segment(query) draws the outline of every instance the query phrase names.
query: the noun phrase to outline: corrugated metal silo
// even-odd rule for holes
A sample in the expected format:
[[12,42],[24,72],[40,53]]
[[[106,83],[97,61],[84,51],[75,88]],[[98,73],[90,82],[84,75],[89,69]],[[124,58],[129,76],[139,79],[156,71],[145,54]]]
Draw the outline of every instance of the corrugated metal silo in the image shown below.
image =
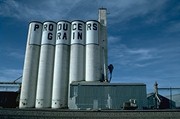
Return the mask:
[[69,76],[69,66],[70,48],[70,41],[71,23],[67,21],[59,21],[57,24],[56,42],[55,56],[54,69],[53,85],[52,98],[52,108],[67,108],[68,106],[68,94]]
[[38,22],[31,22],[29,25],[28,37],[27,40],[26,51],[24,65],[23,72],[22,83],[20,99],[19,108],[33,107],[35,106],[36,88],[38,72],[39,61],[40,47],[41,43],[42,27],[42,23]]
[[85,45],[84,47],[85,43],[85,23],[82,21],[76,20],[71,23],[71,42],[70,59],[70,70],[69,79],[69,83],[76,81],[80,81],[85,80]]
[[85,64],[86,62],[85,69],[85,80],[88,81],[99,81],[100,79],[101,74],[100,69],[101,71],[100,64],[100,54],[99,37],[99,23],[98,21],[94,21],[90,20],[92,21],[87,21],[86,24],[86,56],[85,60],[86,58]]
[[50,107],[51,106],[52,86],[53,74],[54,60],[54,56],[56,35],[56,24],[55,22],[47,21],[45,22],[44,22],[43,26],[42,39],[41,46],[40,59],[39,64],[38,81],[37,85],[36,102],[36,108]]

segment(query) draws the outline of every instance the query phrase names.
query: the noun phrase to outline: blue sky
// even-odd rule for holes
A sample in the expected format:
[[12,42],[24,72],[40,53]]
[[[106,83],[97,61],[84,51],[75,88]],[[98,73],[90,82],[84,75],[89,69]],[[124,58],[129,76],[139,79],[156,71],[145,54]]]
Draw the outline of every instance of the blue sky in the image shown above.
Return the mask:
[[71,21],[78,19],[83,20],[98,19],[98,8],[105,7],[108,9],[108,36],[109,64],[114,64],[114,69],[112,82],[119,82],[128,83],[141,82],[146,84],[148,92],[153,91],[153,85],[156,80],[158,82],[160,87],[179,87],[180,81],[180,0],[113,0],[113,2],[109,0],[37,0],[0,0],[0,73],[0,81],[12,81],[22,75],[27,34],[29,21],[35,20],[43,22],[47,20],[58,21],[63,19]]

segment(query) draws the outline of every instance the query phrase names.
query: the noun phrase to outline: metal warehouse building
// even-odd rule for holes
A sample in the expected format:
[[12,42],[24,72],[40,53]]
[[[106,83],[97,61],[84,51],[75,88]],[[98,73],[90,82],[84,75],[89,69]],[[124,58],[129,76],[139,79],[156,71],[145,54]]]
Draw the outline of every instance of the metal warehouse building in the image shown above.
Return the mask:
[[147,106],[146,95],[146,85],[142,83],[109,83],[103,82],[105,83],[99,82],[75,82],[70,84],[70,89],[69,108],[72,109],[116,109],[122,109],[124,103],[129,102],[129,100],[135,100],[138,107],[138,109],[142,109],[142,108]]

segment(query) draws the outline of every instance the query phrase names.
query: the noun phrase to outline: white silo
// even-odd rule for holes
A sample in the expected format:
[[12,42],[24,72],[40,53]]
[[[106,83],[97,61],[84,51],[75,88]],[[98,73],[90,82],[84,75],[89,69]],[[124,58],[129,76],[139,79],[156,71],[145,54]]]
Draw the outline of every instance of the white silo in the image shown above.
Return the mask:
[[69,79],[69,83],[76,81],[81,81],[85,80],[85,23],[82,21],[76,20],[71,23],[71,42],[70,59],[70,68]]
[[34,107],[35,105],[36,90],[37,82],[38,71],[39,61],[40,47],[41,43],[42,27],[42,23],[34,21],[29,24],[28,39],[27,37],[26,51],[24,63],[23,73],[22,82],[20,97],[19,109],[20,108],[25,108]]
[[101,67],[100,62],[100,54],[99,37],[99,23],[100,22],[96,21],[90,20],[92,21],[87,21],[86,24],[86,51],[85,55],[86,53],[85,70],[85,80],[88,81],[99,81],[100,79],[101,73],[100,69],[101,71],[100,65]]
[[52,89],[53,74],[54,62],[54,53],[55,49],[56,31],[56,24],[55,22],[47,21],[43,23],[42,40],[41,44],[41,48],[39,64],[38,80],[37,85],[36,102],[36,103],[35,107],[38,108],[51,107]]
[[67,21],[59,21],[57,24],[56,41],[55,57],[54,66],[53,84],[52,97],[52,108],[67,108],[68,106],[68,95],[69,77],[69,66],[70,48],[70,42],[71,36],[70,38],[71,27],[71,23]]

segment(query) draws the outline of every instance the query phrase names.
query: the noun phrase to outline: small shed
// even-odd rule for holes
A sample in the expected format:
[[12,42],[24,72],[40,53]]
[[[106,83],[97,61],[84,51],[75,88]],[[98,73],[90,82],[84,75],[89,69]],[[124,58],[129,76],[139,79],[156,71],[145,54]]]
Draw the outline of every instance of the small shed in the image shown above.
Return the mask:
[[117,83],[97,82],[74,82],[70,85],[70,89],[69,108],[72,109],[109,109],[116,110],[123,109],[123,104],[131,100],[134,100],[137,106],[137,109],[142,109],[147,106],[146,93],[146,85],[142,83]]
[[155,97],[155,93],[151,93],[147,95],[147,104],[149,109],[156,109],[154,108],[161,109],[172,109],[176,108],[176,106],[175,102],[159,94],[157,94],[158,97],[160,101],[158,101],[156,95]]
[[20,87],[20,83],[15,84],[17,83],[15,83],[1,82],[0,83],[0,107],[7,108],[14,108],[18,106],[19,104]]

